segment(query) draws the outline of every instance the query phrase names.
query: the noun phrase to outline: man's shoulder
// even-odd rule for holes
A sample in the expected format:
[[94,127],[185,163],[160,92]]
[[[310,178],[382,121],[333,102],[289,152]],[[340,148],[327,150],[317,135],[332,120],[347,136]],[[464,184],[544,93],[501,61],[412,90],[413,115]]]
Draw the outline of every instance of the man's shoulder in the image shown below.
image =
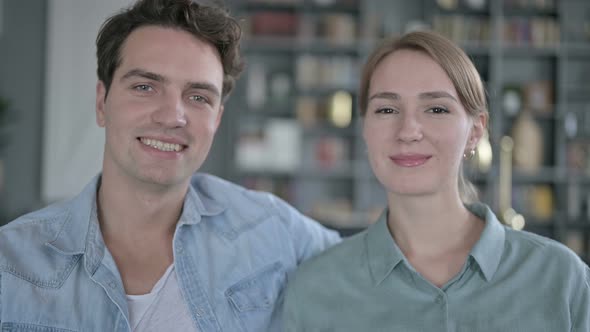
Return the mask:
[[24,215],[5,225],[0,228],[0,271],[9,272],[23,277],[30,276],[32,280],[44,280],[42,273],[51,272],[51,264],[57,264],[59,260],[49,253],[49,245],[60,233],[63,229],[64,225],[71,217],[70,213],[65,203],[59,203]]
[[[66,202],[60,202],[23,215],[1,227],[0,228],[0,247],[15,240],[29,237],[32,238],[42,238],[44,234],[49,232],[53,234],[59,230],[60,224],[69,219],[70,213]],[[0,254],[3,252],[0,249]]]
[[273,194],[249,189],[237,184],[213,175],[204,173],[195,173],[191,179],[191,186],[197,193],[217,202],[220,202],[228,208],[237,209],[245,208],[250,210],[255,207],[266,208],[275,208],[283,202]]

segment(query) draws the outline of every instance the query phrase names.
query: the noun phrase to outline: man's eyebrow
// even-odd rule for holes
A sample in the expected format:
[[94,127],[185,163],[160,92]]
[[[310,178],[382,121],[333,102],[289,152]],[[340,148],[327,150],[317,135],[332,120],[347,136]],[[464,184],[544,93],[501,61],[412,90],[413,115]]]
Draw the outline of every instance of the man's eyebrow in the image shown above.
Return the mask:
[[163,76],[162,75],[147,71],[140,69],[132,69],[126,73],[121,77],[121,81],[132,77],[140,77],[155,81],[164,83],[168,82],[168,79]]
[[451,99],[456,102],[458,102],[456,98],[450,94],[446,92],[442,91],[431,91],[433,92],[428,92],[420,93],[419,96],[420,99],[430,99],[447,98]]
[[216,95],[216,96],[220,96],[220,92],[218,88],[214,85],[210,83],[206,82],[191,82],[187,84],[187,88],[189,89],[202,90],[206,90]]
[[401,99],[400,95],[396,93],[390,92],[380,92],[373,95],[369,98],[369,100],[378,99],[384,99],[397,100]]

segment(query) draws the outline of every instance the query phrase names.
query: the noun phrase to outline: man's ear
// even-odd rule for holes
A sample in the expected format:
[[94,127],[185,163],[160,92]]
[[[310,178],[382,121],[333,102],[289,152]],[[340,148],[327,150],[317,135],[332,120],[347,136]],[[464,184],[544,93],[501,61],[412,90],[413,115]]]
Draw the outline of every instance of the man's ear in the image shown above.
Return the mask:
[[467,145],[469,150],[475,149],[480,140],[483,136],[487,128],[488,114],[484,112],[480,112],[477,116],[473,118],[473,122],[470,134]]
[[99,80],[96,85],[96,104],[95,108],[96,116],[96,121],[99,127],[105,127],[105,104],[106,88],[103,82]]
[[215,122],[215,130],[216,132],[221,122],[222,117],[224,110],[224,104],[221,104],[219,107],[218,113]]

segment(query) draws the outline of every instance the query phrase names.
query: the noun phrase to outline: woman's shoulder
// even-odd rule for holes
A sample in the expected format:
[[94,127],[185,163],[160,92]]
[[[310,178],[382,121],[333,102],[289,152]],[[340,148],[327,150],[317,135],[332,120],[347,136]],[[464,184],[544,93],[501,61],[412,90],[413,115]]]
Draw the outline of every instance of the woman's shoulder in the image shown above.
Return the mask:
[[295,273],[293,283],[298,284],[306,289],[308,283],[317,283],[319,279],[333,280],[336,275],[340,279],[344,275],[350,276],[356,274],[363,265],[366,265],[366,230],[350,237],[344,238],[343,241],[308,260],[299,266]]
[[587,265],[582,260],[574,251],[562,243],[550,238],[530,232],[521,230],[514,230],[507,227],[506,234],[506,256],[511,254],[520,256],[524,259],[531,260],[538,259],[540,264],[547,266],[553,266],[559,272],[564,272],[568,270],[583,272],[587,269]]

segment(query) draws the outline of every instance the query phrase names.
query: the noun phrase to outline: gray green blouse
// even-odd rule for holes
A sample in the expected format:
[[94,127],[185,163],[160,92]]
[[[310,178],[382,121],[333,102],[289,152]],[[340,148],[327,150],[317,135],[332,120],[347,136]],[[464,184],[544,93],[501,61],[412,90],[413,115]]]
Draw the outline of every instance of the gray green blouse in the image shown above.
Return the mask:
[[560,243],[528,232],[513,230],[502,225],[488,207],[482,204],[475,204],[467,207],[476,215],[486,222],[482,235],[472,250],[460,273],[441,288],[435,286],[420,275],[409,263],[391,236],[386,223],[387,211],[367,230],[346,240],[306,263],[299,268],[287,288],[284,311],[287,331],[468,331],[537,332],[590,331],[590,270],[578,256]]

